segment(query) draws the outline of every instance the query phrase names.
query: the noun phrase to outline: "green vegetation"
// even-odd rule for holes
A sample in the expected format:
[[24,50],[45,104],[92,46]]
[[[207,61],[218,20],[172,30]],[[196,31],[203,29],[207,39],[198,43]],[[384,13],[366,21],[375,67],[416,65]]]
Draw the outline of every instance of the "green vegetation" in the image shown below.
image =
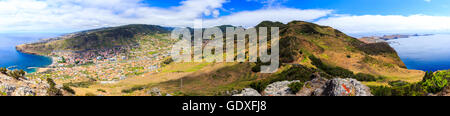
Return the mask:
[[404,86],[409,84],[410,83],[406,82],[400,80],[396,80],[398,81],[393,81],[389,82],[389,85],[392,86]]
[[91,81],[84,81],[82,82],[78,82],[72,83],[74,82],[65,83],[63,84],[64,86],[80,88],[87,88],[91,85],[95,84],[95,82]]
[[63,57],[62,56],[60,61],[57,62],[60,63],[66,63],[66,59]]
[[8,70],[5,68],[4,67],[0,67],[0,73],[4,74],[8,74],[7,73]]
[[18,70],[16,69],[12,71],[7,71],[7,75],[14,78],[18,80],[19,79],[22,77],[24,77],[26,73],[24,70]]
[[299,80],[303,82],[309,81],[313,79],[312,76],[313,73],[317,71],[314,70],[301,65],[296,65],[298,66],[293,66],[290,68],[272,77],[257,81],[250,84],[250,87],[260,92],[262,92],[267,86],[268,85],[275,82],[287,80],[290,81],[295,80]]
[[171,58],[168,58],[164,60],[163,63],[163,64],[167,64],[166,65],[171,63],[175,61]]
[[253,70],[251,71],[256,73],[257,72],[261,72],[261,66],[266,65],[270,65],[270,62],[264,63],[262,62],[258,59],[256,63],[255,62],[255,66],[253,66],[251,70]]
[[106,90],[102,89],[97,89],[97,91],[101,92],[106,93]]
[[299,92],[303,87],[304,85],[304,83],[300,82],[295,82],[288,85],[288,87],[295,93]]
[[437,93],[443,90],[443,88],[449,85],[448,81],[450,80],[450,70],[446,71],[438,71],[433,73],[431,72],[427,72],[427,74],[423,77],[425,78],[421,82],[415,83],[410,84],[405,82],[399,81],[390,82],[391,87],[385,86],[371,86],[371,90],[373,95],[378,96],[425,96],[429,93]]
[[422,86],[418,84],[407,84],[409,85],[399,86],[395,86],[391,87],[385,86],[379,86],[373,87],[375,86],[369,86],[371,89],[372,94],[375,96],[426,96],[427,94],[424,90],[423,92]]
[[444,87],[448,86],[449,84],[450,76],[450,72],[448,71],[438,71],[433,74],[433,77],[429,78],[424,77],[425,80],[420,83],[423,87],[424,90],[430,93],[436,93],[442,91]]
[[62,89],[72,94],[75,94],[75,90],[74,90],[67,85],[63,85],[63,88]]
[[132,88],[122,90],[121,92],[124,93],[133,93],[135,91],[141,90],[145,89],[146,86],[142,85],[135,85],[137,86],[133,86]]
[[335,66],[336,67],[330,66],[329,66],[324,63],[318,58],[317,58],[313,55],[312,54],[309,58],[312,62],[313,65],[322,70],[328,74],[335,77],[346,78],[351,78],[355,79],[359,81],[376,81],[383,78],[379,77],[378,78],[372,75],[363,73],[359,73],[355,75],[354,72],[351,71],[344,68]]
[[63,94],[61,90],[56,88],[56,84],[53,79],[49,78],[47,78],[47,82],[50,86],[47,91],[48,91],[48,95],[51,96],[63,96]]
[[[32,51],[38,53],[42,55],[46,55],[50,54],[53,50],[64,50],[83,51],[94,50],[107,49],[111,49],[123,47],[134,47],[137,45],[139,45],[138,40],[141,36],[146,35],[152,35],[164,33],[169,33],[170,29],[164,27],[153,25],[140,25],[137,24],[133,25],[128,25],[116,27],[96,29],[77,33],[73,34],[70,38],[56,40],[51,42],[41,43],[26,44],[20,48],[26,51]],[[63,63],[63,61],[60,62]]]
[[159,53],[156,51],[152,51],[147,53],[150,55],[153,55]]

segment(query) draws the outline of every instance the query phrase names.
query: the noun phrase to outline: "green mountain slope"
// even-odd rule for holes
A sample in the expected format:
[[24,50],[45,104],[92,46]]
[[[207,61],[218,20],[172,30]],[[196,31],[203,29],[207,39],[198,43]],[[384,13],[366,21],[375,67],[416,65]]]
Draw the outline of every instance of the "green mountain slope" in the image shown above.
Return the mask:
[[52,41],[41,42],[23,45],[17,46],[17,49],[24,52],[45,55],[47,55],[56,50],[84,51],[89,50],[105,49],[109,49],[119,47],[128,47],[137,45],[137,40],[140,36],[145,35],[167,33],[171,30],[164,27],[152,25],[136,25],[129,25],[117,27],[105,28],[90,30],[68,35],[55,39]]
[[[137,76],[131,76],[117,84],[109,86],[95,85],[91,88],[76,88],[77,92],[82,91],[92,92],[101,89],[113,92],[108,95],[124,95],[119,91],[132,88],[139,84],[136,94],[143,93],[153,87],[160,87],[169,93],[178,92],[184,93],[188,95],[217,95],[224,91],[241,89],[247,87],[254,87],[263,86],[270,82],[284,80],[294,80],[308,81],[314,73],[318,73],[322,76],[328,78],[358,78],[361,80],[371,80],[363,84],[378,85],[382,85],[392,81],[400,80],[408,82],[420,82],[425,72],[406,69],[404,64],[400,59],[396,51],[386,43],[382,43],[366,44],[331,27],[300,21],[295,21],[285,24],[277,22],[264,21],[255,27],[280,27],[280,60],[282,64],[279,71],[273,74],[261,74],[257,70],[262,63],[171,63],[162,68],[160,72],[156,73],[152,72],[140,74],[134,74]],[[45,55],[49,55],[52,51],[67,50],[81,52],[99,49],[109,49],[117,47],[129,47],[138,46],[140,37],[146,35],[155,35],[168,36],[170,29],[158,26],[150,25],[128,25],[126,26],[99,29],[82,32],[50,41],[36,43],[23,45],[17,47],[20,51]],[[227,27],[233,27],[228,25],[220,26],[223,31]],[[153,55],[152,51],[147,51],[149,56]],[[142,62],[132,62],[129,64],[138,64]],[[183,88],[180,88],[180,82],[183,82]],[[133,90],[126,95],[133,95]]]
[[[400,59],[395,50],[386,43],[382,43],[366,44],[335,29],[334,28],[301,21],[294,21],[287,24],[276,22],[264,21],[255,27],[280,27],[280,53],[282,65],[277,73],[271,74],[263,74],[255,72],[254,68],[259,66],[258,63],[217,63],[202,67],[207,67],[186,76],[177,77],[181,79],[175,79],[170,81],[150,84],[148,88],[155,87],[161,87],[169,93],[182,93],[185,95],[227,95],[234,90],[250,87],[257,89],[264,88],[270,83],[285,80],[301,80],[302,82],[310,80],[313,75],[317,73],[326,78],[356,78],[369,85],[385,85],[392,81],[420,82],[424,74],[424,71],[410,70],[406,69],[404,64]],[[168,67],[183,67],[184,63],[172,63]],[[192,66],[201,65],[193,63]],[[179,88],[182,81],[183,87]],[[181,76],[185,72],[179,72]]]

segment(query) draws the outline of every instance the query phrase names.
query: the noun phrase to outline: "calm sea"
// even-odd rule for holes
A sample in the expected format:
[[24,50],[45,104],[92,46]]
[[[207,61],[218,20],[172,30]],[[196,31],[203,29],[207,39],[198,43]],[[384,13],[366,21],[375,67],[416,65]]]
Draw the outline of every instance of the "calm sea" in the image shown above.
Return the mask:
[[46,34],[38,33],[12,33],[4,34],[0,33],[0,67],[6,67],[6,68],[10,67],[12,69],[22,69],[30,73],[35,71],[36,70],[32,67],[44,67],[49,65],[53,62],[52,61],[51,59],[43,56],[34,55],[21,53],[17,51],[16,52],[15,46],[18,45],[26,43],[35,42],[43,38],[55,37],[61,34],[54,34],[44,33]]
[[430,71],[445,70],[450,69],[450,35],[446,34],[438,34],[430,36],[420,36],[407,38],[403,38],[389,41],[391,45],[398,53],[401,58],[409,69],[414,69],[426,71]]

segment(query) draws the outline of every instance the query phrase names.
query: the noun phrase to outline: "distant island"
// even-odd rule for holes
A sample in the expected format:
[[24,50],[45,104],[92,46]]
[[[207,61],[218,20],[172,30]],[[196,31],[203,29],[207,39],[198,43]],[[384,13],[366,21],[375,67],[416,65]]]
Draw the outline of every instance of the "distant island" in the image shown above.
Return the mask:
[[366,43],[372,43],[385,42],[389,40],[404,38],[407,38],[419,36],[430,36],[435,34],[421,34],[423,35],[417,34],[409,34],[411,35],[405,34],[394,34],[396,35],[391,35],[377,36],[363,37],[358,39]]

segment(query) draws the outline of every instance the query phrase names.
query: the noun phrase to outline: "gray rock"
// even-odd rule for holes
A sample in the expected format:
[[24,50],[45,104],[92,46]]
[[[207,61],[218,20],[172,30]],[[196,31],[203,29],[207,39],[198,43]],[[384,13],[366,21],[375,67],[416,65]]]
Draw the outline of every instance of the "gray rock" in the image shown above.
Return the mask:
[[[7,78],[12,78],[6,75],[0,74],[0,95],[11,96],[48,96],[49,94],[48,90],[50,86],[49,85],[46,81],[42,81],[41,79],[27,79],[29,80],[21,79],[18,80],[14,79],[9,79]],[[63,91],[61,85],[57,85],[55,88],[60,90]]]
[[162,96],[161,92],[159,88],[153,87],[155,88],[153,88],[149,91],[147,93],[148,95],[155,96]]
[[286,81],[276,82],[268,85],[264,91],[263,94],[265,96],[293,96],[296,94],[287,86],[290,84],[296,82],[301,82],[297,80],[295,81]]
[[306,82],[305,83],[303,87],[296,95],[299,96],[321,96],[323,93],[326,87],[326,83],[328,82],[328,79],[319,77],[318,78],[314,78],[313,80]]
[[35,96],[36,94],[32,88],[28,87],[20,87],[14,92],[15,96]]
[[232,96],[261,96],[261,95],[257,90],[250,88],[246,88],[242,90],[240,94],[236,94]]
[[13,94],[16,89],[16,86],[11,84],[4,83],[0,83],[0,87],[2,90],[1,91],[7,95],[8,96],[14,95]]
[[370,91],[370,88],[364,85],[360,82],[354,79],[348,79],[350,78],[345,79],[339,78],[335,78],[327,82],[325,91],[324,91],[323,95],[330,96],[373,96]]

